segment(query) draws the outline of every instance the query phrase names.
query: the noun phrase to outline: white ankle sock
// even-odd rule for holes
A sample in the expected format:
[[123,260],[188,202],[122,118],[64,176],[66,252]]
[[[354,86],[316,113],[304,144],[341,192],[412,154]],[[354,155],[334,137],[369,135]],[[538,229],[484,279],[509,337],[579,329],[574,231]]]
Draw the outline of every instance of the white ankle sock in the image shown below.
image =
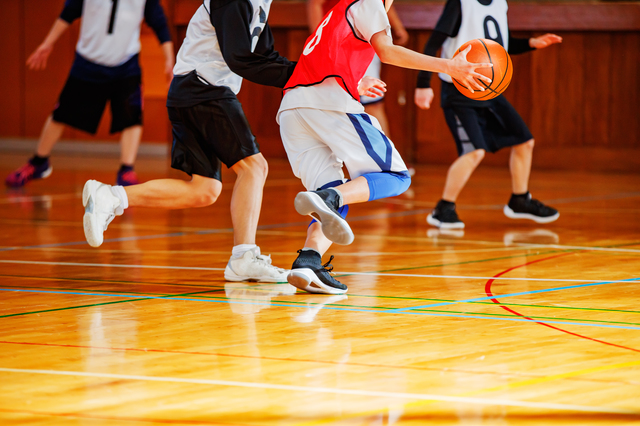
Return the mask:
[[250,250],[257,247],[257,245],[255,244],[240,244],[235,246],[234,246],[232,250],[232,257],[233,259],[237,259],[241,258],[244,254],[245,253]]
[[120,206],[116,209],[115,214],[118,216],[123,214],[124,209],[128,208],[128,197],[125,190],[123,186],[112,186],[111,189],[112,194],[118,198],[121,202]]

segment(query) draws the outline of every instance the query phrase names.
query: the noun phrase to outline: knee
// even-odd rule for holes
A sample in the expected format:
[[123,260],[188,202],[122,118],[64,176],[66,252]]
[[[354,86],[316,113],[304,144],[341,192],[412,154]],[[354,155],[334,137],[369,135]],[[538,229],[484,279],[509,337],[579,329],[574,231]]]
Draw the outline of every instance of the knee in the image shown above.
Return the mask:
[[532,152],[534,147],[535,143],[534,139],[530,139],[530,140],[521,144],[516,146],[516,149],[520,151],[528,152]]
[[216,202],[221,192],[222,186],[220,182],[216,180],[210,179],[211,182],[202,182],[194,185],[194,194],[193,199],[194,207],[205,207],[210,205]]
[[233,165],[232,168],[239,177],[244,176],[250,176],[265,182],[268,174],[268,164],[265,158],[260,153],[246,158]]
[[472,160],[477,164],[481,162],[484,159],[486,152],[484,149],[477,149],[467,154],[470,155]]

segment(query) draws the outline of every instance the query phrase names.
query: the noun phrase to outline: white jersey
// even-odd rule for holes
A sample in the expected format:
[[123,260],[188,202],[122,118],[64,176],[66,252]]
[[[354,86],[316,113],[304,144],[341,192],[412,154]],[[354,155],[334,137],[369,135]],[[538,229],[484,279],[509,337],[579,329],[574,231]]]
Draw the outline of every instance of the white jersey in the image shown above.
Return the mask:
[[[461,21],[460,28],[456,36],[447,38],[442,47],[441,53],[441,57],[448,59],[452,58],[461,45],[471,40],[481,38],[485,38],[493,40],[499,43],[508,51],[508,27],[507,14],[508,6],[506,0],[495,0],[489,1],[489,4],[485,5],[486,1],[472,0],[460,0],[461,6]],[[452,77],[446,74],[440,72],[439,77],[444,81],[452,83]]]
[[140,29],[144,14],[146,0],[84,0],[80,36],[75,50],[83,57],[97,64],[110,67],[119,66],[140,52]]
[[[240,90],[243,78],[230,70],[221,52],[215,28],[211,23],[210,12],[210,0],[205,0],[193,16],[188,25],[186,36],[176,58],[176,64],[174,68],[174,75],[184,75],[195,70],[199,76],[210,84],[217,86],[227,86],[237,95]],[[250,23],[250,33],[252,37],[251,51],[253,52],[267,21],[267,18],[272,0],[249,0],[253,8],[253,12]]]

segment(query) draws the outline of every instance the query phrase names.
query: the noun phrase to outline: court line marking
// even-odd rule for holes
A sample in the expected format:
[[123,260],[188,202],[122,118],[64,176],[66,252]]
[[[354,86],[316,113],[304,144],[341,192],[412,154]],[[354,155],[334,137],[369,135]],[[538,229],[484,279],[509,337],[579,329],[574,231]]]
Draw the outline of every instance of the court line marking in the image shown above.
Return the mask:
[[[565,379],[569,379],[588,374],[640,365],[640,361],[633,361],[583,369],[565,373],[562,373],[527,379],[501,385],[460,394],[459,396],[473,396],[488,393],[508,390]],[[332,423],[339,420],[352,419],[365,416],[375,415],[393,408],[393,406],[389,406],[382,409],[367,410],[338,417],[331,417],[319,420],[301,423],[295,426],[311,426]],[[409,408],[417,408],[432,404],[438,401],[415,401],[400,405],[403,411]]]
[[[99,349],[111,351],[165,353],[165,354],[209,356],[245,359],[255,359],[273,361],[298,362],[303,363],[342,366],[346,365],[350,366],[421,371],[426,371],[442,373],[462,373],[472,375],[488,375],[492,376],[525,377],[527,378],[522,380],[539,379],[545,377],[539,375],[517,372],[465,370],[446,367],[434,368],[436,367],[420,367],[391,364],[373,364],[348,361],[338,361],[311,359],[289,358],[270,357],[262,355],[258,356],[235,354],[212,352],[203,352],[148,348],[108,347],[110,346],[79,345],[48,343],[4,341],[0,341],[0,344],[6,344],[32,346],[38,346],[62,348],[87,349]],[[629,385],[633,383],[617,380],[587,379],[576,379],[580,381],[596,382],[600,383]]]
[[610,407],[600,407],[528,401],[455,396],[415,393],[372,391],[367,390],[305,386],[289,385],[259,382],[251,382],[235,381],[157,376],[132,375],[59,370],[21,369],[0,367],[0,372],[27,374],[58,375],[65,376],[116,379],[138,381],[146,381],[195,384],[235,387],[316,393],[334,394],[358,396],[404,399],[431,400],[443,402],[449,402],[484,405],[492,405],[573,411],[622,414],[629,414],[638,415],[639,411]]
[[[544,326],[551,329],[577,337],[610,346],[628,350],[636,352],[640,352],[640,350],[627,346],[617,344],[580,334],[564,329],[550,325],[552,321],[539,321],[516,311],[508,307],[501,305],[498,296],[492,295],[491,286],[495,280],[490,278],[485,285],[485,294],[491,298],[490,300],[496,304],[502,309],[521,318],[526,319],[533,323]],[[563,254],[559,254],[549,257],[530,261],[524,264],[514,266],[502,271],[494,276],[498,277],[511,271],[531,264],[542,262],[564,256],[570,255],[573,253],[567,253]]]
[[537,290],[533,290],[524,292],[503,294],[503,295],[488,296],[477,298],[467,299],[450,302],[445,302],[434,304],[402,308],[397,309],[388,312],[392,313],[399,313],[417,309],[426,309],[434,307],[446,306],[461,303],[490,300],[499,297],[499,298],[514,297],[524,295],[536,294],[578,288],[621,283],[633,282],[640,281],[640,277],[632,278],[614,281],[590,283],[561,287]]
[[[96,263],[65,262],[31,261],[15,260],[7,259],[9,260],[0,260],[0,263],[11,264],[27,264],[40,265],[63,266],[102,267],[127,268],[156,269],[185,270],[222,271],[226,268],[198,267],[159,265],[116,264]],[[375,272],[354,272],[342,271],[337,273],[338,275],[383,276],[417,278],[432,278],[455,279],[484,280],[490,279],[494,277],[473,276],[451,275],[419,274],[406,274]],[[593,283],[597,282],[604,283],[609,283],[609,280],[562,279],[541,278],[501,277],[500,280],[524,281],[559,282],[588,282]]]
[[[107,280],[61,277],[41,277],[0,274],[0,277],[29,279],[39,281],[47,281],[52,280],[90,282],[116,284],[130,284],[156,286],[210,288],[212,292],[226,291],[226,285],[207,285],[157,282],[135,281]],[[627,314],[640,314],[640,311],[618,309],[594,308],[553,305],[506,303],[500,305],[534,308],[574,310],[600,312],[611,312]],[[382,300],[405,300],[450,302],[454,299],[439,299],[420,297],[410,297],[356,294],[350,293],[348,298],[372,298]],[[107,294],[112,293],[117,293],[119,291],[81,288],[57,287],[46,287],[23,285],[9,285],[5,284],[5,288],[52,290],[81,291],[93,291]],[[285,285],[284,283],[266,283],[256,284],[239,282],[232,289],[241,289],[261,293],[274,292],[270,287]],[[467,302],[472,305],[481,305],[492,306],[494,302]],[[325,304],[306,301],[297,302],[289,301],[288,303],[319,305]],[[159,293],[147,292],[136,292],[128,291],[127,293],[133,294],[156,295]],[[386,307],[364,305],[372,309],[394,309]],[[331,306],[349,306],[332,303]],[[275,298],[285,294],[281,293],[271,297]]]
[[[175,300],[209,303],[235,304],[269,306],[276,306],[294,308],[306,308],[306,306],[279,301],[243,301],[224,299],[199,299],[170,296],[166,297],[160,296],[149,296],[118,294],[104,294],[57,291],[28,290],[0,288],[0,291],[24,293],[79,295],[104,297],[107,298],[112,297],[130,299],[135,299],[130,301],[153,300]],[[389,314],[420,315],[457,318],[521,322],[530,323],[531,321],[523,318],[513,317],[492,317],[475,314],[454,314],[436,313],[428,311],[415,311],[413,307],[411,310],[399,310],[395,309],[383,310],[377,310],[374,308],[357,308],[337,306],[321,306],[321,309]],[[545,321],[549,324],[556,324],[621,329],[640,330],[640,326],[626,326],[607,324],[584,323],[579,321],[566,320],[564,321]],[[105,303],[99,304],[53,309],[45,311],[38,311],[37,313],[88,307],[100,305]],[[37,312],[24,312],[4,315],[0,315],[0,319],[5,318],[31,314]],[[119,302],[127,302],[127,300]]]

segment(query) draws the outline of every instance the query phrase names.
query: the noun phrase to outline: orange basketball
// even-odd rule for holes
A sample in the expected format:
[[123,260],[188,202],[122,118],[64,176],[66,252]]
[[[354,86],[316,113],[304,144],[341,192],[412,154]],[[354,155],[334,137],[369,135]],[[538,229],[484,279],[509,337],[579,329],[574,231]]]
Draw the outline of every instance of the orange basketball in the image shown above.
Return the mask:
[[492,63],[494,67],[480,68],[476,69],[477,72],[486,76],[492,79],[492,83],[489,85],[482,80],[476,79],[485,88],[484,92],[474,89],[473,94],[460,82],[454,79],[453,82],[457,89],[464,95],[469,98],[477,100],[487,100],[495,98],[506,90],[511,80],[513,68],[510,57],[504,48],[497,42],[487,39],[474,39],[463,44],[456,53],[456,55],[471,45],[472,47],[467,56],[468,61],[474,63]]

